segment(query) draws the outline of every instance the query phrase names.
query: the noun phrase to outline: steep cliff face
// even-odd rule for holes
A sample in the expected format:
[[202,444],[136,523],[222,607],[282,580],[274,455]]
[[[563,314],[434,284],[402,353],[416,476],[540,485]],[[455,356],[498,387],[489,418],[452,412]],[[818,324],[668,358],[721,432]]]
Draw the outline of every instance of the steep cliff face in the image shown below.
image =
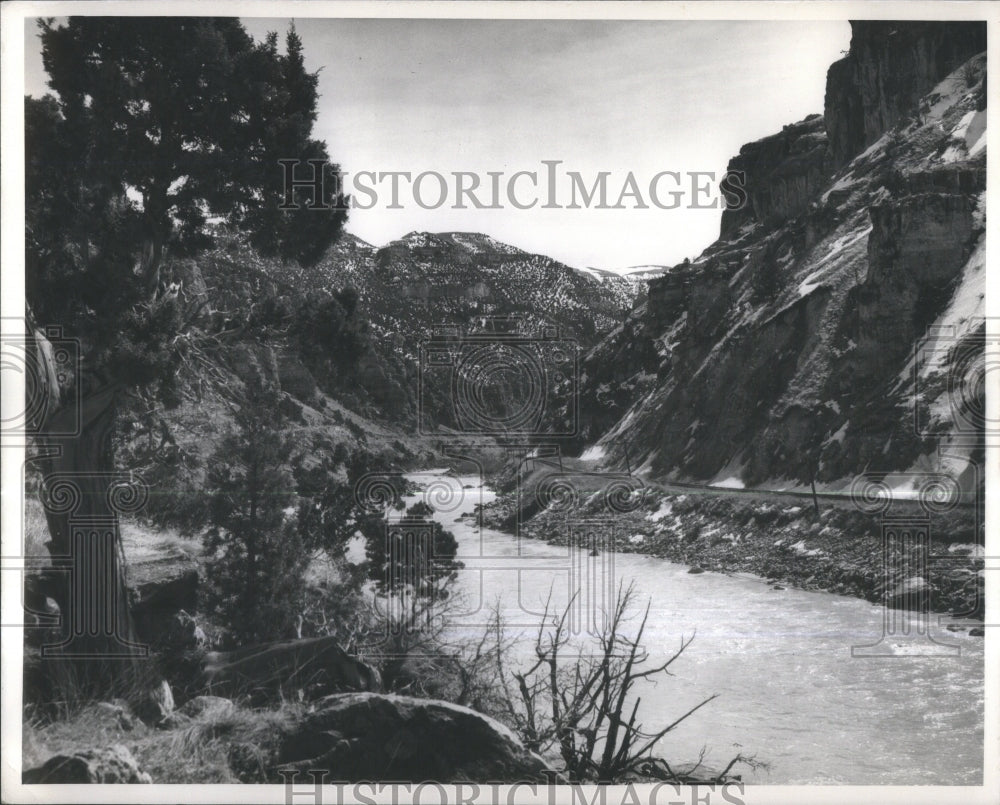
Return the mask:
[[740,209],[726,210],[722,216],[721,237],[730,236],[747,223],[790,218],[803,212],[817,192],[824,186],[829,176],[828,142],[823,116],[814,114],[799,122],[785,127],[781,132],[742,147],[739,155],[730,161],[728,170],[745,172],[748,204]]
[[849,55],[831,66],[828,77],[824,116],[833,159],[839,166],[874,142],[885,132],[915,110],[918,102],[935,84],[972,56],[986,50],[986,27],[984,23],[899,22],[891,21],[856,21],[852,24],[852,37]]
[[[951,453],[976,458],[967,438],[982,394],[974,346],[983,339],[985,139],[985,55],[955,61],[980,41],[975,25],[855,24],[851,56],[830,68],[826,117],[814,116],[745,148],[732,163],[746,170],[750,205],[724,217],[720,239],[689,265],[678,266],[649,283],[648,297],[586,358],[581,396],[582,441],[600,444],[608,466],[639,463],[654,477],[765,484],[819,482],[840,489],[863,470],[891,472],[945,464],[938,449],[962,442]],[[914,349],[928,331],[940,333],[932,361],[914,365]],[[931,77],[952,68],[936,85]],[[845,83],[845,70],[858,78]]]

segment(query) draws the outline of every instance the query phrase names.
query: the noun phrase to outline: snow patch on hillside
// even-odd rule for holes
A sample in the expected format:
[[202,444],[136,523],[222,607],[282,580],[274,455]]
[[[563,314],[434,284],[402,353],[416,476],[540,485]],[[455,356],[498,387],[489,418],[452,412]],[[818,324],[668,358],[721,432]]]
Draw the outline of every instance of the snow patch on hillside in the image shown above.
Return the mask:
[[598,461],[604,458],[606,454],[606,452],[603,446],[595,444],[587,448],[580,456],[580,461]]
[[659,507],[656,511],[652,512],[646,516],[646,520],[654,522],[660,522],[666,517],[672,514],[672,501],[667,496],[661,500]]

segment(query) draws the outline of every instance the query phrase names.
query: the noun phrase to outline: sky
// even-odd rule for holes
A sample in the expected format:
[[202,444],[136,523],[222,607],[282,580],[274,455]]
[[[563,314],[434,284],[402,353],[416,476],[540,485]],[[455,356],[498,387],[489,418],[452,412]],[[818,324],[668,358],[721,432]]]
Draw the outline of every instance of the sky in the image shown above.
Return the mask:
[[[739,147],[814,113],[822,113],[826,70],[850,44],[848,22],[720,21],[337,20],[297,18],[309,70],[319,70],[319,113],[313,135],[326,141],[330,155],[348,174],[348,188],[358,172],[437,172],[448,182],[442,206],[430,210],[442,193],[433,176],[421,183],[420,204],[402,177],[398,209],[392,209],[388,180],[365,179],[379,195],[352,194],[371,209],[352,209],[347,230],[378,247],[411,231],[478,231],[532,252],[545,254],[573,266],[622,270],[632,266],[676,263],[696,255],[717,238],[721,209],[689,209],[718,200],[718,194],[693,193],[692,182],[714,189]],[[576,171],[588,189],[603,170],[607,172],[608,204],[614,206],[632,173],[640,195],[621,199],[624,208],[541,209],[547,200],[545,160],[558,161],[556,186],[561,206],[569,204],[567,171]],[[452,173],[467,171],[482,177],[479,201],[492,205],[488,172],[501,173],[499,208],[476,209],[466,196],[461,210]],[[36,33],[30,21],[26,28],[26,94],[42,95],[46,89]],[[529,177],[517,179],[515,198],[521,205],[539,199],[532,209],[516,209],[505,194],[508,180],[519,171],[537,172],[542,188],[532,191]],[[283,34],[291,19],[243,19],[255,39],[274,29]],[[678,209],[659,209],[650,197],[649,182],[666,170],[680,176],[660,176],[657,200],[668,206],[671,190],[683,191]],[[712,177],[690,178],[692,172],[709,173]]]

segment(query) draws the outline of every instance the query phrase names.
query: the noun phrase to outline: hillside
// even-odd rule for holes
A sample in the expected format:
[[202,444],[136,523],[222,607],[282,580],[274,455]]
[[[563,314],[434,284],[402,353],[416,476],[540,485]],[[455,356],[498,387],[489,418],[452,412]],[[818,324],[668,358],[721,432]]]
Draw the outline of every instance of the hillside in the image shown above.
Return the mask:
[[825,110],[742,149],[729,168],[746,170],[750,200],[745,209],[724,213],[719,239],[693,261],[649,282],[646,298],[585,358],[581,408],[584,431],[580,446],[598,444],[608,466],[642,465],[651,477],[787,487],[812,481],[842,490],[857,473],[931,470],[947,466],[971,486],[981,454],[982,372],[985,210],[985,27],[974,23],[896,25],[854,21],[851,52],[829,69]]
[[[250,273],[241,292],[252,310],[254,289],[262,283],[278,294],[328,294],[348,287],[357,292],[357,307],[370,329],[373,354],[363,360],[359,386],[331,388],[331,393],[357,412],[411,432],[416,430],[420,345],[444,326],[452,332],[488,331],[497,327],[535,336],[544,325],[555,326],[561,339],[572,341],[581,357],[625,317],[640,291],[637,284],[609,272],[598,273],[572,268],[545,256],[532,254],[479,233],[411,233],[379,249],[348,233],[329,249],[317,266],[305,270],[295,263],[287,264],[264,259],[239,238],[222,236],[220,245],[195,264],[189,262],[174,275],[191,292],[204,294],[211,286],[207,307],[239,310],[239,299],[232,298],[233,274]],[[432,390],[437,408],[447,407],[448,389]],[[219,283],[205,282],[205,272],[219,276]],[[214,297],[220,291],[226,306]]]
[[574,269],[545,256],[532,254],[479,233],[439,233],[413,232],[378,249],[349,235],[331,249],[318,268],[334,286],[351,284],[358,289],[362,306],[370,316],[377,336],[392,336],[410,356],[415,356],[418,343],[437,324],[469,324],[474,316],[524,316],[536,324],[544,319],[559,326],[564,335],[578,339],[585,349],[619,322],[636,297],[635,286],[614,274]]

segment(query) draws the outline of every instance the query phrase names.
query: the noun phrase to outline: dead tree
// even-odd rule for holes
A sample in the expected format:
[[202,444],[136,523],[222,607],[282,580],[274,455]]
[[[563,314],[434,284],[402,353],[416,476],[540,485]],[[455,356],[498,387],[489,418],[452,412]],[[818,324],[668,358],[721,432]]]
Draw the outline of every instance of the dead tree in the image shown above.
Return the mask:
[[[552,611],[548,603],[534,642],[535,660],[523,668],[508,668],[502,651],[496,653],[498,683],[504,691],[505,720],[513,724],[529,748],[538,752],[557,747],[570,779],[606,783],[619,782],[631,776],[682,781],[683,774],[673,772],[667,763],[654,755],[656,743],[716,696],[709,696],[664,726],[648,730],[639,717],[642,701],[635,684],[670,674],[669,668],[689,646],[694,637],[682,639],[678,648],[667,660],[651,665],[642,641],[649,612],[648,604],[636,630],[627,629],[635,589],[620,587],[605,627],[594,638],[597,650],[583,657],[575,656],[568,621],[573,602],[560,614]],[[739,756],[730,763],[723,776],[738,762],[750,760]]]

